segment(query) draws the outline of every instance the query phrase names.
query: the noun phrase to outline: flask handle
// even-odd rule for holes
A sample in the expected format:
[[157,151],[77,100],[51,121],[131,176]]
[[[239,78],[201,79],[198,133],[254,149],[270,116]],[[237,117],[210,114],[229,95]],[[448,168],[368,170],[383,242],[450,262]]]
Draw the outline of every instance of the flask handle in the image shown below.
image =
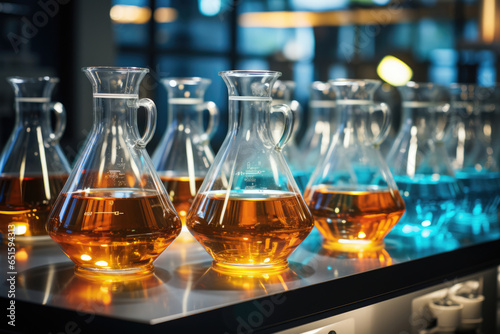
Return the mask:
[[283,114],[284,118],[283,134],[278,142],[275,146],[275,150],[281,151],[286,144],[290,139],[292,135],[294,119],[293,114],[289,106],[284,104],[278,104],[276,105],[271,105],[271,114],[275,112],[280,112]]
[[215,103],[213,101],[210,101],[206,102],[201,105],[203,111],[204,110],[208,110],[209,114],[209,119],[207,127],[205,131],[202,136],[204,140],[206,139],[210,139],[214,136],[219,124],[220,114],[219,110]]
[[389,132],[391,123],[391,111],[388,105],[387,104],[382,102],[383,103],[374,103],[374,110],[381,110],[383,114],[383,118],[381,126],[381,129],[379,133],[371,142],[374,145],[379,146],[384,139],[385,139]]
[[52,133],[50,133],[49,137],[49,141],[53,143],[58,143],[63,134],[65,130],[66,126],[66,112],[64,107],[62,103],[58,102],[52,102],[48,104],[51,111],[54,111],[56,117],[56,121],[55,128]]
[[144,148],[147,144],[152,138],[154,134],[156,126],[157,115],[157,111],[155,103],[151,99],[147,98],[143,98],[137,101],[137,107],[142,107],[146,109],[148,115],[147,117],[146,128],[142,137],[136,141],[136,145],[142,148]]

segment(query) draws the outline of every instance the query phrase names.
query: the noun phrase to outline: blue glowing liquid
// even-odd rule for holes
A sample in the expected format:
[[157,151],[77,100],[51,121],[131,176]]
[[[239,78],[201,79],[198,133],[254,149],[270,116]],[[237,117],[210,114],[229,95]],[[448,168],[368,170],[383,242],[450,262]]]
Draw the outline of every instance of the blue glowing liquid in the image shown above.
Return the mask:
[[454,222],[451,227],[453,230],[475,234],[488,233],[498,222],[498,207],[500,203],[500,173],[492,172],[462,171],[456,173],[456,177],[463,190],[464,198],[460,209],[456,214]]
[[418,175],[412,178],[405,176],[396,176],[394,178],[397,184],[399,191],[405,202],[406,208],[406,212],[390,233],[390,235],[403,236],[412,236],[425,238],[434,237],[446,231],[446,226],[455,215],[457,206],[459,202],[461,194],[458,184],[455,178],[448,176]]

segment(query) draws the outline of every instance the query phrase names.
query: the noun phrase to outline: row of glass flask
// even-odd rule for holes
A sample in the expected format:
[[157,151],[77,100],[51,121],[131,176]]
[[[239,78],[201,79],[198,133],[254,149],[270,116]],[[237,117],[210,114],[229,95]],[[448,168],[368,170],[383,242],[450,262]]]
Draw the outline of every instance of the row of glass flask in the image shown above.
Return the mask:
[[[448,89],[437,85],[411,83],[399,88],[403,102],[403,122],[387,159],[389,167],[377,149],[390,129],[390,111],[386,104],[372,101],[380,82],[372,80],[334,80],[328,83],[314,83],[311,89],[310,126],[299,149],[294,142],[300,108],[292,98],[293,85],[275,81],[281,73],[270,71],[228,71],[220,73],[229,89],[229,131],[215,158],[208,142],[218,123],[218,110],[214,103],[205,101],[204,94],[210,80],[198,78],[172,78],[163,80],[169,99],[169,126],[151,160],[145,148],[155,132],[156,108],[152,100],[138,97],[139,85],[148,70],[140,68],[92,67],[83,70],[92,83],[94,103],[94,124],[83,149],[71,170],[58,144],[64,130],[65,112],[61,103],[52,103],[50,97],[57,78],[8,78],[16,93],[16,125],[0,159],[0,229],[5,241],[42,239],[47,232],[76,264],[76,272],[87,274],[142,274],[152,272],[152,263],[180,233],[183,223],[214,259],[214,268],[223,271],[248,270],[272,271],[286,268],[288,257],[307,236],[315,224],[324,236],[326,248],[381,248],[388,232],[427,238],[441,236],[448,226],[467,234],[488,232],[497,226],[497,209],[500,196],[500,181],[493,149],[497,147],[493,129],[499,96],[493,88],[458,85]],[[135,116],[139,106],[147,110],[146,128],[141,137]],[[207,109],[210,115],[207,129],[203,125],[203,113]],[[55,129],[51,127],[50,111],[56,114]]]

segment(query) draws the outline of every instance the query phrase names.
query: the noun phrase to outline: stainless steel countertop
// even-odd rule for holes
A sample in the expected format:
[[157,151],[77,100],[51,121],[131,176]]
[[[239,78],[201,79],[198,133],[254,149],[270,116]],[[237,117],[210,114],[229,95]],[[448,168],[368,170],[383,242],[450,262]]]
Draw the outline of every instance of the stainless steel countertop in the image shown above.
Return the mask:
[[[17,244],[16,255],[16,266],[17,276],[16,299],[36,304],[53,306],[72,310],[86,314],[94,314],[146,324],[156,324],[261,297],[301,288],[407,261],[459,248],[475,242],[460,242],[450,237],[437,243],[442,248],[438,249],[423,248],[410,250],[401,246],[409,244],[386,238],[386,248],[375,252],[346,253],[329,251],[321,247],[322,238],[316,228],[308,237],[289,258],[290,269],[279,274],[247,276],[221,274],[211,269],[211,258],[197,242],[183,242],[177,239],[155,262],[155,274],[148,277],[132,280],[91,280],[77,276],[73,272],[73,264],[54,242],[50,240],[42,244]],[[0,268],[5,276],[7,272],[7,245],[2,245],[0,249]],[[1,297],[6,298],[8,287],[4,278],[0,287]],[[497,239],[497,234],[479,240]]]

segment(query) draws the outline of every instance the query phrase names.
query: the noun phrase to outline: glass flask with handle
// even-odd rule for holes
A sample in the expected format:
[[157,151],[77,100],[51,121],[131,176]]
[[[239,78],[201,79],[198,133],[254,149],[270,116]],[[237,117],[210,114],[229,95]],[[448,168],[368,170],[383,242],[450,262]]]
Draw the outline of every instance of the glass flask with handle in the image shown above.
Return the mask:
[[[189,211],[186,224],[193,235],[214,259],[213,269],[223,272],[253,271],[264,272],[274,272],[284,270],[288,267],[287,258],[310,232],[313,226],[313,219],[303,199],[284,157],[282,150],[292,132],[292,115],[288,105],[271,105],[271,90],[274,82],[281,73],[272,71],[227,71],[220,73],[228,87],[229,97],[229,126],[228,133]],[[275,142],[270,124],[270,115],[278,112],[282,113],[284,126],[281,138]]]
[[[187,78],[166,78],[161,81],[168,92],[168,128],[152,156],[153,163],[183,224],[183,232],[180,237],[184,241],[193,240],[185,225],[185,218],[194,198],[214,159],[214,155],[209,140],[217,130],[219,118],[219,112],[214,102],[204,100],[205,91],[212,82],[208,79],[193,77]],[[203,123],[203,113],[205,109],[209,111],[210,118],[206,130]]]
[[329,150],[315,170],[307,187],[304,197],[315,219],[315,225],[325,238],[324,247],[328,249],[355,251],[362,249],[381,249],[384,245],[383,239],[397,223],[405,211],[405,205],[386,163],[377,148],[387,134],[390,124],[389,110],[386,104],[373,102],[373,94],[381,82],[374,80],[356,80],[340,79],[330,81],[336,96],[338,130],[332,140]]
[[[66,119],[65,109],[60,102],[51,102],[51,96],[58,79],[53,77],[40,77],[36,78],[18,77],[9,77],[8,81],[14,89],[16,118],[14,129],[3,151],[0,161],[0,231],[6,239],[8,233],[16,233],[16,241],[30,241],[48,239],[45,224],[51,209],[59,193],[67,180],[70,169],[68,162],[59,145],[59,141],[65,129]],[[56,117],[55,130],[51,125],[51,110]]]
[[[181,222],[172,205],[145,149],[154,132],[156,121],[156,106],[150,99],[138,97],[140,82],[149,70],[141,68],[115,67],[91,67],[83,69],[92,84],[94,103],[94,123],[85,146],[54,206],[47,223],[47,229],[50,235],[76,265],[76,272],[85,276],[128,275],[134,277],[152,272],[154,260],[165,250],[181,231]],[[137,124],[137,110],[140,106],[147,110],[146,129],[141,137]]]
[[446,142],[447,147],[457,179],[463,190],[464,199],[450,227],[451,230],[468,234],[478,235],[487,234],[498,228],[498,214],[497,210],[500,203],[500,174],[495,157],[498,147],[493,146],[492,136],[491,132],[495,132],[493,118],[495,107],[495,88],[483,87],[470,84],[453,84],[450,88],[453,116],[453,124],[451,134]]
[[397,237],[409,237],[411,242],[404,242],[410,246],[419,248],[433,246],[439,238],[443,239],[446,234],[448,225],[455,213],[461,192],[452,169],[443,141],[449,125],[450,110],[449,95],[445,87],[431,83],[422,83],[410,82],[403,86],[398,87],[401,96],[403,113],[401,127],[387,156],[387,160],[406,205],[406,213],[390,235]]

